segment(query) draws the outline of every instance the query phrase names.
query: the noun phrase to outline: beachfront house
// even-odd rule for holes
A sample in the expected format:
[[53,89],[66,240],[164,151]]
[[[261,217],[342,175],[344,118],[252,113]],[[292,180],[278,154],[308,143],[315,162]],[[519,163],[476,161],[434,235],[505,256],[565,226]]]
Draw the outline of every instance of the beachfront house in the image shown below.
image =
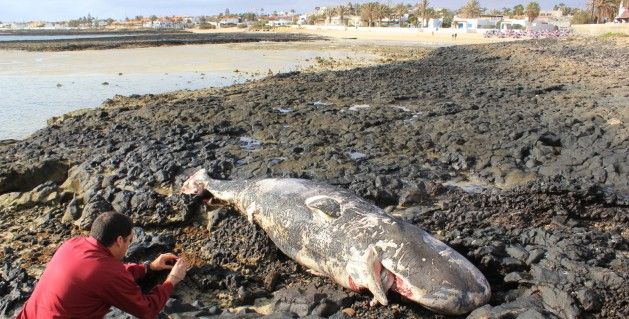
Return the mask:
[[173,16],[171,17],[163,17],[155,19],[145,19],[142,26],[147,28],[162,29],[181,29],[185,28],[184,20],[183,17]]
[[221,27],[234,27],[238,25],[241,22],[240,17],[236,16],[226,16],[222,18],[221,19],[218,24],[220,28]]
[[269,20],[267,24],[265,25],[270,26],[287,26],[293,24],[292,21],[284,18],[280,18],[280,19],[273,20]]
[[442,28],[443,20],[444,19],[438,18],[430,18],[428,21],[426,26],[425,29],[434,30],[438,30]]
[[297,19],[296,23],[299,25],[303,25],[307,24],[307,19],[308,21],[309,14],[301,14]]
[[526,19],[520,19],[506,18],[501,21],[499,25],[501,30],[511,30],[526,29],[528,25],[528,20]]
[[453,19],[452,23],[452,27],[462,32],[477,32],[478,29],[494,29],[498,27],[499,23],[503,20],[503,16],[499,15],[481,15],[480,17],[474,18],[463,18],[456,16]]

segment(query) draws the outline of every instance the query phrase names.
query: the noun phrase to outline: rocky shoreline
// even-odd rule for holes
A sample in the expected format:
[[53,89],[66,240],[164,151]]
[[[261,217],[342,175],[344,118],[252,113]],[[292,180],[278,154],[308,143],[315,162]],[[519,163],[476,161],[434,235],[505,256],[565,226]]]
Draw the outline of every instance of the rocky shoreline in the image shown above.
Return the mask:
[[102,50],[111,49],[152,47],[182,45],[207,44],[234,43],[259,42],[263,41],[280,42],[325,40],[325,38],[313,35],[288,33],[239,33],[235,32],[223,33],[199,33],[177,32],[120,32],[111,33],[101,33],[37,34],[28,33],[24,34],[10,34],[14,35],[112,35],[106,37],[46,40],[0,41],[0,50],[50,51]]
[[[85,231],[96,214],[112,208],[129,214],[139,228],[128,260],[139,261],[169,249],[191,260],[194,266],[165,309],[162,316],[225,318],[321,318],[443,318],[392,295],[393,304],[386,307],[368,307],[369,295],[345,291],[326,278],[315,277],[279,252],[264,233],[228,206],[199,211],[191,198],[177,193],[187,174],[203,166],[214,178],[295,177],[314,179],[347,188],[379,205],[393,215],[423,227],[469,258],[489,278],[493,294],[489,304],[471,313],[469,318],[608,318],[629,316],[629,252],[628,139],[626,107],[629,101],[625,44],[593,39],[567,39],[437,48],[419,58],[348,70],[280,74],[258,81],[225,88],[157,95],[114,97],[99,108],[59,118],[26,140],[0,143],[0,228],[2,235],[0,278],[0,316],[8,316],[24,302],[45,264],[61,241]],[[110,318],[125,318],[124,314],[113,312]]]

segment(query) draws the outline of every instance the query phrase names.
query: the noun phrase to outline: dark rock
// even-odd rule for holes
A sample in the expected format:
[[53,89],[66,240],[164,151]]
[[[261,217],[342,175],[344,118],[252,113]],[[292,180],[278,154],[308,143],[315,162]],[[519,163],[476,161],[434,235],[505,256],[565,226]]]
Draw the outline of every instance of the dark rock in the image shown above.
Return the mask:
[[595,292],[594,290],[585,288],[578,291],[576,295],[577,299],[585,311],[599,311],[602,305],[602,301],[600,295]]
[[127,251],[126,258],[131,259],[136,259],[141,256],[146,256],[150,254],[150,252],[160,252],[171,251],[175,244],[174,238],[169,234],[157,234],[149,232],[150,233],[145,232],[142,228],[138,227],[133,227],[134,239]]
[[[283,288],[273,294],[273,307],[274,311],[288,311],[293,312],[302,317],[311,314],[319,315],[323,314],[327,316],[331,315],[343,307],[348,305],[353,301],[352,297],[342,290],[330,289],[323,287],[317,288],[312,285],[300,288],[296,287],[287,288]],[[312,313],[316,309],[319,313]]]
[[185,303],[178,299],[170,298],[169,298],[165,305],[163,309],[163,312],[168,314],[172,314],[188,312],[198,310],[195,307],[190,304]]
[[475,310],[468,315],[467,319],[496,318],[514,318],[528,311],[533,310],[537,312],[545,313],[545,311],[540,297],[535,295],[524,296],[514,301],[505,303],[494,307],[490,305],[486,305]]
[[11,192],[22,192],[29,191],[39,185],[50,181],[56,184],[60,184],[66,179],[68,171],[68,166],[60,160],[54,159],[47,159],[45,160],[34,164],[34,165],[15,170],[6,171],[2,171],[0,175],[0,194]]
[[296,314],[291,312],[276,312],[271,314],[260,317],[260,318],[269,319],[291,319],[298,318],[300,317]]
[[574,300],[568,292],[560,290],[555,288],[543,286],[540,289],[544,304],[551,308],[556,313],[565,318],[576,318],[580,317],[581,313],[581,309],[577,306]]
[[96,217],[102,213],[114,210],[110,203],[100,196],[96,195],[90,198],[83,209],[81,216],[78,220],[75,221],[75,225],[79,226],[80,229],[85,230],[89,230],[93,221]]
[[523,262],[527,260],[529,253],[523,248],[519,246],[510,246],[506,248],[506,250],[507,254],[516,259]]
[[80,207],[80,200],[75,197],[69,202],[61,221],[64,223],[69,223],[73,222],[81,217],[82,210],[81,212]]

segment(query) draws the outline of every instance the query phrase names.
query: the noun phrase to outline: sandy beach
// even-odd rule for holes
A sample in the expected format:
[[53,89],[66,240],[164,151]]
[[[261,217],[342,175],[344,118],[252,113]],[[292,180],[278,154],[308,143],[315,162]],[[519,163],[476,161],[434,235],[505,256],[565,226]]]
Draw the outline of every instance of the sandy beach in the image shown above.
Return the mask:
[[[458,32],[448,29],[442,29],[436,32],[426,31],[419,29],[406,29],[401,32],[396,32],[386,28],[368,28],[364,27],[357,29],[352,27],[331,29],[324,26],[320,27],[312,26],[305,26],[303,27],[279,27],[272,29],[272,32],[281,33],[286,33],[309,34],[339,40],[355,40],[356,42],[385,45],[408,45],[431,46],[478,44],[516,41],[516,39],[485,38],[482,33],[464,33]],[[243,29],[231,28],[223,28],[210,30],[191,29],[187,31],[197,33],[241,32]],[[454,33],[458,34],[456,38],[451,37]]]

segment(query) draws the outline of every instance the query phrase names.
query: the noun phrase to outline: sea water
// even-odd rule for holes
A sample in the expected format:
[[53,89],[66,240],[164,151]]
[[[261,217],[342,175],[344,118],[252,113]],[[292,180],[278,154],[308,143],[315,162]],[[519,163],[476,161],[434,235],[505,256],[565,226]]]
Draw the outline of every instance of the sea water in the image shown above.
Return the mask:
[[226,86],[264,77],[270,73],[289,72],[309,64],[316,56],[343,58],[355,54],[349,51],[332,50],[299,49],[298,45],[280,50],[266,48],[264,42],[252,49],[250,44],[245,50],[236,45],[193,45],[169,47],[55,52],[0,51],[0,139],[21,139],[44,127],[48,119],[78,109],[99,106],[103,101],[116,95],[154,94],[179,90]]

